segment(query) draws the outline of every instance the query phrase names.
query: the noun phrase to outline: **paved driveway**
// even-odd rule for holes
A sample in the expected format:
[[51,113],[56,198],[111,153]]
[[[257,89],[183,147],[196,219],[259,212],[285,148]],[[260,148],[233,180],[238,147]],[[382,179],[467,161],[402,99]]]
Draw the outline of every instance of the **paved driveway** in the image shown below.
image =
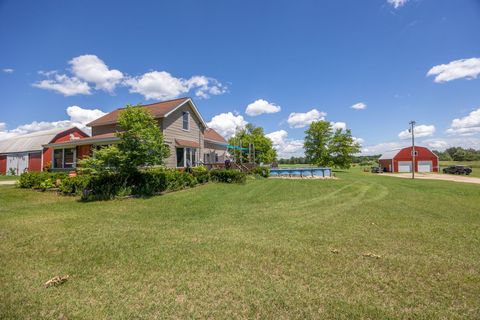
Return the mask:
[[[480,184],[480,178],[458,175],[443,174],[433,173],[415,173],[415,178],[418,179],[444,180],[449,181],[459,182],[470,183]],[[411,173],[383,173],[380,175],[402,178],[411,178]]]

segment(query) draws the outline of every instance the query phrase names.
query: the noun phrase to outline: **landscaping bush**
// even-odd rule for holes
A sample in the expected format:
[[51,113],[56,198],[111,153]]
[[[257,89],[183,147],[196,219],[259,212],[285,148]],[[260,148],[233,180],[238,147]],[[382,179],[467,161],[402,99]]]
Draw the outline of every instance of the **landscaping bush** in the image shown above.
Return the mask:
[[167,189],[167,175],[165,169],[159,168],[151,169],[139,171],[135,176],[131,178],[130,184],[132,185],[132,194],[142,196],[149,196],[163,192]]
[[269,167],[263,166],[257,166],[251,170],[251,173],[254,174],[259,175],[263,177],[268,178],[270,174],[270,170]]
[[111,199],[118,195],[129,195],[130,191],[125,182],[125,177],[118,173],[101,173],[103,174],[93,175],[89,176],[88,181],[85,185],[82,191],[82,200],[106,200]]
[[84,189],[88,186],[90,178],[90,176],[88,175],[79,175],[71,177],[70,176],[63,179],[59,187],[60,191],[64,194],[77,195],[81,195]]
[[201,165],[191,169],[191,172],[198,182],[198,183],[203,184],[209,181],[209,175],[208,171],[206,167],[202,165]]
[[217,169],[213,169],[209,172],[211,180],[218,182],[227,183],[245,183],[246,181],[246,174],[238,170],[227,170]]
[[173,169],[167,169],[165,170],[167,182],[167,190],[172,191],[180,190],[189,187],[193,187],[198,183],[197,179],[193,175],[193,174],[185,171],[181,171]]
[[20,175],[18,182],[18,186],[21,188],[27,188],[40,189],[44,190],[46,189],[55,187],[57,184],[57,180],[62,180],[66,178],[67,174],[63,172],[27,172]]

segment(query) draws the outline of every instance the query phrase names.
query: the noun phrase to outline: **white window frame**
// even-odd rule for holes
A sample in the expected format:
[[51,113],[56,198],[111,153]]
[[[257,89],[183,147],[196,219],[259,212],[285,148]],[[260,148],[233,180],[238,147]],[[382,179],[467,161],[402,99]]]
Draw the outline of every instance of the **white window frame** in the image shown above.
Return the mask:
[[[190,113],[187,111],[183,111],[182,116],[182,130],[186,131],[190,131]],[[186,114],[187,118],[185,119],[187,119],[186,123],[187,125],[187,129],[184,128],[185,120],[184,118]]]
[[[176,168],[186,168],[187,166],[187,149],[190,149],[190,159],[189,159],[192,165],[190,166],[194,167],[197,166],[198,158],[198,153],[199,149],[191,147],[184,147],[180,146],[175,148],[175,162]],[[177,155],[177,149],[183,149],[183,166],[178,166]],[[193,155],[194,155],[196,160],[194,164],[193,160]]]
[[[60,148],[52,149],[52,155],[51,168],[54,169],[75,169],[76,167],[76,162],[77,158],[76,147],[67,148],[69,147],[65,148]],[[73,149],[73,160],[72,167],[66,168],[65,165],[65,149]],[[55,167],[55,151],[57,150],[62,150],[62,166],[60,167]]]

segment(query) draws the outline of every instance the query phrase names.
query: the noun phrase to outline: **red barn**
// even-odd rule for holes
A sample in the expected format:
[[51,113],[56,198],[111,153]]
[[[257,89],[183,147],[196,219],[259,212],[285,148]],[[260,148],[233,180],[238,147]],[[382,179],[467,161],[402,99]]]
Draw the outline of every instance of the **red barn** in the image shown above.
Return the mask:
[[[385,152],[379,159],[379,164],[384,172],[412,172],[412,147],[407,147],[402,149]],[[433,153],[432,151],[425,147],[415,146],[415,172],[439,172],[439,165],[438,156]]]
[[[76,127],[66,129],[56,129],[23,135],[0,141],[0,174],[13,174],[18,175],[27,171],[41,171],[52,162],[52,148],[48,147],[44,147],[44,145],[55,142],[63,142],[88,137],[88,135]],[[69,155],[63,155],[67,161]]]

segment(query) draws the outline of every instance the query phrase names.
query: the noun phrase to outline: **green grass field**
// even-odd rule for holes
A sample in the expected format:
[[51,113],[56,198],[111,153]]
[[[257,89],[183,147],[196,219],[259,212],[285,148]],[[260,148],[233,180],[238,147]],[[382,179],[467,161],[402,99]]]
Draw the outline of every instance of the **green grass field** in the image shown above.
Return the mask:
[[[337,172],[338,180],[293,180],[267,179],[251,180],[245,185],[210,184],[192,189],[150,198],[82,203],[73,198],[0,185],[0,319],[148,319],[159,318],[358,319],[480,319],[480,189],[478,185],[439,181],[399,179],[364,173],[357,169],[349,172]],[[44,288],[43,284],[53,276],[70,274],[70,280],[58,287]]]
[[0,181],[2,181],[17,180],[18,178],[18,176],[14,176],[0,175]]

